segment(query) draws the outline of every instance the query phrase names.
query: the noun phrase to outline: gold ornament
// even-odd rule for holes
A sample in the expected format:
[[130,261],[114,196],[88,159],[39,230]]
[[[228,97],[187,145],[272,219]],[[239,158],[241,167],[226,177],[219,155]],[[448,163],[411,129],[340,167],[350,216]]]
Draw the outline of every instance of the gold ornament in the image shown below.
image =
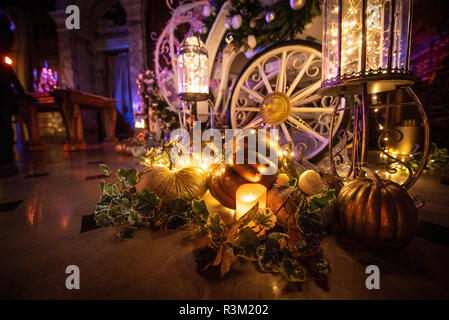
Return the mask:
[[230,34],[226,35],[225,40],[227,44],[229,44],[233,42],[233,38],[232,34],[228,33]]
[[243,20],[242,21],[242,16],[240,15],[237,15],[233,16],[231,21],[232,25],[232,28],[236,30],[240,28],[242,24]]
[[268,24],[274,21],[276,17],[276,13],[274,11],[270,11],[266,13],[265,19]]
[[251,49],[254,49],[257,45],[257,41],[254,35],[249,35],[247,39],[248,45]]
[[306,0],[290,0],[290,7],[294,10],[298,10],[304,7],[304,6],[306,2]]

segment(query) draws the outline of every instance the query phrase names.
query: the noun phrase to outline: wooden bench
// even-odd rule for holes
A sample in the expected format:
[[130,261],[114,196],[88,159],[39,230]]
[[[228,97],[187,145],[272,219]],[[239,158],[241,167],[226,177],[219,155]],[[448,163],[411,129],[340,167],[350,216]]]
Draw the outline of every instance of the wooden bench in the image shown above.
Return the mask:
[[56,111],[60,112],[67,132],[67,141],[63,146],[63,150],[67,151],[86,150],[86,144],[84,139],[81,110],[88,109],[99,109],[101,112],[102,121],[104,125],[105,133],[105,137],[104,142],[112,142],[116,141],[115,130],[117,114],[116,105],[117,100],[75,90],[63,89],[65,90],[57,90],[49,93],[43,92],[32,92],[28,93],[38,102],[25,104],[24,115],[29,127],[30,135],[30,140],[29,149],[33,151],[38,150],[43,150],[43,146],[39,136],[38,121],[38,112],[47,112]]

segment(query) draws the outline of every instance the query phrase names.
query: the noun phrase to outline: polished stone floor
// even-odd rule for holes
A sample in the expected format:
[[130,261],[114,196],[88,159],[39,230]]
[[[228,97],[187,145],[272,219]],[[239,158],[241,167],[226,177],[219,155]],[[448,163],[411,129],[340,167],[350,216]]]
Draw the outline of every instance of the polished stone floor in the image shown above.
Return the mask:
[[[102,228],[80,233],[82,217],[93,213],[95,203],[99,197],[98,180],[94,176],[99,175],[98,163],[105,162],[113,168],[136,166],[136,159],[115,154],[98,146],[84,152],[62,153],[59,148],[48,146],[46,151],[24,154],[18,165],[18,172],[3,170],[0,180],[0,204],[18,201],[12,204],[13,209],[4,206],[0,216],[0,298],[7,299],[418,299],[449,298],[449,247],[443,234],[442,238],[418,237],[404,250],[397,252],[370,252],[353,244],[330,235],[323,242],[324,254],[331,261],[332,271],[329,280],[329,290],[325,291],[312,281],[306,282],[301,288],[290,285],[279,275],[258,273],[255,265],[244,261],[239,261],[234,264],[231,272],[221,279],[199,275],[195,270],[195,263],[192,251],[201,245],[201,239],[193,239],[189,230],[174,233],[143,229],[138,231],[135,239],[125,242],[118,240],[115,228]],[[443,233],[449,225],[449,186],[440,184],[438,174],[427,174],[412,190],[411,194],[420,194],[426,201],[426,205],[420,212],[422,218],[436,226],[442,226]],[[381,273],[380,290],[366,290],[365,285],[365,268],[372,264],[378,265]],[[68,265],[77,265],[80,270],[80,290],[67,290],[65,286],[66,275],[65,270]]]

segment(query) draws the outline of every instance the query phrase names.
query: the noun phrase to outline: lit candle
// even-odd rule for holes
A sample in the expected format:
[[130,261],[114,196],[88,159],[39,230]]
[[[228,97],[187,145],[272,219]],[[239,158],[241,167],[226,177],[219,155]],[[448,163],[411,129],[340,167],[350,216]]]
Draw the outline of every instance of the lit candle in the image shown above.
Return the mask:
[[236,194],[236,219],[238,220],[246,213],[257,204],[259,205],[259,208],[265,208],[266,206],[267,189],[264,185],[255,183],[249,183],[247,184],[243,184],[237,189]]

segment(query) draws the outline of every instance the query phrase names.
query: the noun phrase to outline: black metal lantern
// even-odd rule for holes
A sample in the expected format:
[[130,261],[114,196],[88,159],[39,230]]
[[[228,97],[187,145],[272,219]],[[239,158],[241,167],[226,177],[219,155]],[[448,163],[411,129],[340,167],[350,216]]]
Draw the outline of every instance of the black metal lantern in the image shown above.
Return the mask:
[[208,56],[207,49],[197,33],[191,31],[184,40],[179,50],[177,63],[178,69],[178,94],[182,101],[200,101],[208,99],[209,91],[208,64]]
[[323,35],[323,56],[322,87],[321,91],[327,94],[336,94],[342,92],[360,92],[360,84],[366,82],[368,93],[374,93],[391,90],[401,85],[409,85],[413,83],[409,70],[410,44],[412,8],[412,0],[325,0],[324,4]]
[[[345,146],[348,142],[348,135],[352,135],[351,165],[349,170],[343,178],[348,179],[364,176],[367,171],[372,172],[368,159],[368,114],[371,110],[375,113],[385,113],[394,108],[417,107],[424,129],[424,135],[421,161],[417,170],[413,171],[408,164],[386,145],[385,140],[396,145],[404,143],[403,137],[407,132],[394,127],[379,125],[378,147],[382,157],[389,160],[385,163],[387,172],[393,172],[393,166],[400,166],[407,169],[407,179],[401,184],[406,191],[417,181],[425,166],[429,150],[430,126],[423,105],[409,86],[414,83],[409,68],[412,13],[412,0],[324,0],[322,81],[320,94],[345,96],[347,102],[344,108],[353,114],[352,132],[344,132],[341,136]],[[335,148],[332,133],[329,139],[330,170],[338,176],[335,166],[342,162],[340,153],[344,148]],[[332,132],[336,115],[340,111],[338,105],[333,113],[330,128]],[[402,98],[397,101],[391,100],[398,90],[402,91]],[[383,102],[377,100],[378,92],[386,98]],[[359,104],[354,98],[355,94],[360,95]]]

